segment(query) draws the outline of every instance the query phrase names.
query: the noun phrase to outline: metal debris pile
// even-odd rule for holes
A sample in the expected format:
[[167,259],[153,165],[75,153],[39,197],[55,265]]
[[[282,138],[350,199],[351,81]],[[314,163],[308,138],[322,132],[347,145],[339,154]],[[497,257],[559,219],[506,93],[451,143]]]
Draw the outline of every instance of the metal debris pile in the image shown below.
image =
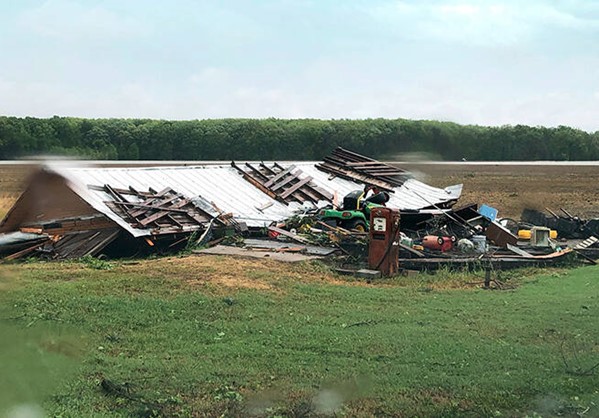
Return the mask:
[[48,259],[68,259],[89,256],[114,258],[203,248],[203,252],[228,254],[232,251],[259,257],[270,256],[291,259],[338,256],[350,263],[364,263],[368,254],[370,210],[383,205],[400,211],[399,260],[401,268],[411,270],[433,270],[442,267],[501,269],[516,267],[552,265],[566,261],[575,255],[590,263],[599,255],[599,219],[582,219],[561,208],[561,214],[525,210],[520,220],[499,217],[498,211],[485,205],[473,204],[455,206],[461,194],[461,185],[438,189],[414,180],[405,170],[338,147],[320,163],[234,162],[227,166],[107,169],[74,168],[41,171],[0,225],[0,259],[9,260],[36,256]]
[[[402,229],[399,238],[399,265],[402,270],[432,271],[442,268],[501,270],[516,268],[567,265],[579,261],[594,264],[599,255],[599,238],[592,235],[584,240],[570,237],[558,238],[557,232],[541,225],[534,225],[528,222],[496,217],[497,211],[485,205],[471,204],[437,213],[401,212]],[[342,222],[333,222],[317,214],[304,214],[301,220],[291,218],[287,224],[283,222],[269,228],[269,240],[262,239],[236,244],[251,251],[260,248],[264,251],[293,252],[308,254],[307,247],[314,245],[332,250],[326,256],[341,256],[339,265],[344,272],[347,263],[357,266],[364,265],[368,254],[369,232],[343,228]]]
[[69,259],[87,256],[117,258],[175,251],[202,246],[212,246],[232,236],[255,237],[295,235],[295,228],[303,227],[300,232],[310,234],[305,243],[339,249],[339,242],[357,239],[341,224],[334,233],[317,225],[317,216],[322,207],[337,206],[338,197],[366,184],[383,188],[393,195],[393,204],[401,204],[413,210],[429,206],[431,201],[441,206],[451,205],[460,197],[461,185],[440,190],[409,178],[405,171],[338,147],[323,163],[232,162],[228,166],[104,168],[89,167],[45,166],[31,178],[28,187],[0,224],[0,258],[7,260],[31,257],[50,259]]
[[106,184],[102,186],[90,185],[90,189],[103,192],[107,198],[104,202],[111,210],[132,228],[150,231],[150,235],[135,238],[130,236],[104,215],[100,214],[84,217],[76,217],[50,221],[25,224],[19,230],[0,235],[0,256],[4,261],[35,256],[46,259],[73,259],[88,256],[102,256],[115,257],[142,255],[154,252],[179,250],[190,243],[203,243],[208,238],[212,238],[212,231],[229,229],[239,233],[247,230],[244,226],[236,222],[230,214],[218,213],[217,209],[198,199],[190,199],[168,187],[160,191],[150,188],[146,191],[139,191],[132,187],[124,189]]

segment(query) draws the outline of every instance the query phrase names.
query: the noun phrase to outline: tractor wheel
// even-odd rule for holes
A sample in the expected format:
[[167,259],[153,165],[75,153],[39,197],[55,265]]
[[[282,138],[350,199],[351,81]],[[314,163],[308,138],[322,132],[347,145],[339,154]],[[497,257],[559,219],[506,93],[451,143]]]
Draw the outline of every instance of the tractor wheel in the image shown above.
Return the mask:
[[359,232],[366,232],[368,229],[364,221],[363,221],[359,219],[355,219],[348,221],[344,226],[345,228],[351,230],[355,230]]

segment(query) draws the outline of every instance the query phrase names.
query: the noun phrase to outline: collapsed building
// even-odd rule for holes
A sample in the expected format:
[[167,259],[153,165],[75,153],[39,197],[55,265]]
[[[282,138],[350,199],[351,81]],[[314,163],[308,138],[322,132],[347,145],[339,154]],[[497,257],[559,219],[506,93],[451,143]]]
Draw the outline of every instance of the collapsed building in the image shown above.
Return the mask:
[[192,238],[198,241],[215,227],[238,232],[248,232],[260,230],[294,216],[336,203],[347,194],[368,184],[389,192],[388,206],[421,214],[434,214],[452,207],[462,194],[462,184],[442,188],[432,187],[413,178],[405,170],[338,148],[322,162],[253,162],[218,165],[158,167],[107,167],[81,166],[59,163],[45,165],[32,175],[24,191],[0,224],[0,258],[13,259],[37,254],[53,259],[63,259],[104,254],[111,256],[133,255],[158,249],[181,248]]

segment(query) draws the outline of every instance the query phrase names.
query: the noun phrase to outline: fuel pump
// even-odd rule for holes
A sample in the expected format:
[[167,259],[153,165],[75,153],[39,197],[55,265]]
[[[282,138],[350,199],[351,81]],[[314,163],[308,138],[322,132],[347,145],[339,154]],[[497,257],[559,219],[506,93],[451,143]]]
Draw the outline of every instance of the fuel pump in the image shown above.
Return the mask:
[[390,276],[396,274],[399,269],[399,252],[400,230],[400,215],[399,210],[385,207],[378,207],[371,210],[370,219],[369,248],[368,264],[370,269],[379,270],[385,276]]

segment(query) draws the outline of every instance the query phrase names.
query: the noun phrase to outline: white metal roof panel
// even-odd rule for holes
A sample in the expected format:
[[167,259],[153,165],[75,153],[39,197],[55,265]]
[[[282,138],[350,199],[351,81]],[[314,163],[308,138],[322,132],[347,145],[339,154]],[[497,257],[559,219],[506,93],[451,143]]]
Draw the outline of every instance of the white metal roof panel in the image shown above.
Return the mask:
[[[390,200],[386,206],[401,209],[418,209],[447,202],[452,200],[456,200],[460,197],[462,190],[462,185],[451,186],[444,189],[433,187],[414,179],[408,179],[402,186],[394,189],[394,193],[390,193]],[[337,193],[340,200],[347,194],[362,187],[359,183],[336,177],[330,180],[331,175],[316,168],[315,163],[296,163],[294,164],[306,174],[312,177],[316,183],[332,193]]]
[[[168,187],[191,198],[200,197],[213,203],[225,213],[232,213],[237,220],[245,222],[250,227],[266,227],[272,222],[287,219],[303,207],[299,203],[284,204],[271,198],[244,179],[237,170],[230,166],[199,166],[103,168],[95,167],[79,167],[60,164],[46,167],[69,180],[70,187],[93,207],[114,221],[135,236],[146,236],[151,234],[151,230],[134,228],[127,222],[109,208],[104,202],[112,200],[111,196],[104,192],[90,189],[87,186],[103,186],[107,184],[115,188],[127,188],[131,186],[140,191],[146,191],[150,188],[158,190]],[[388,206],[403,209],[417,209],[457,199],[461,193],[461,185],[441,189],[429,186],[411,178],[393,192]],[[332,193],[337,193],[340,202],[347,193],[362,187],[360,184],[340,178],[329,178],[329,174],[317,170],[314,162],[295,162],[296,167],[313,178],[313,182]],[[257,208],[268,206],[263,211]],[[322,201],[320,206],[324,206],[327,202]]]

